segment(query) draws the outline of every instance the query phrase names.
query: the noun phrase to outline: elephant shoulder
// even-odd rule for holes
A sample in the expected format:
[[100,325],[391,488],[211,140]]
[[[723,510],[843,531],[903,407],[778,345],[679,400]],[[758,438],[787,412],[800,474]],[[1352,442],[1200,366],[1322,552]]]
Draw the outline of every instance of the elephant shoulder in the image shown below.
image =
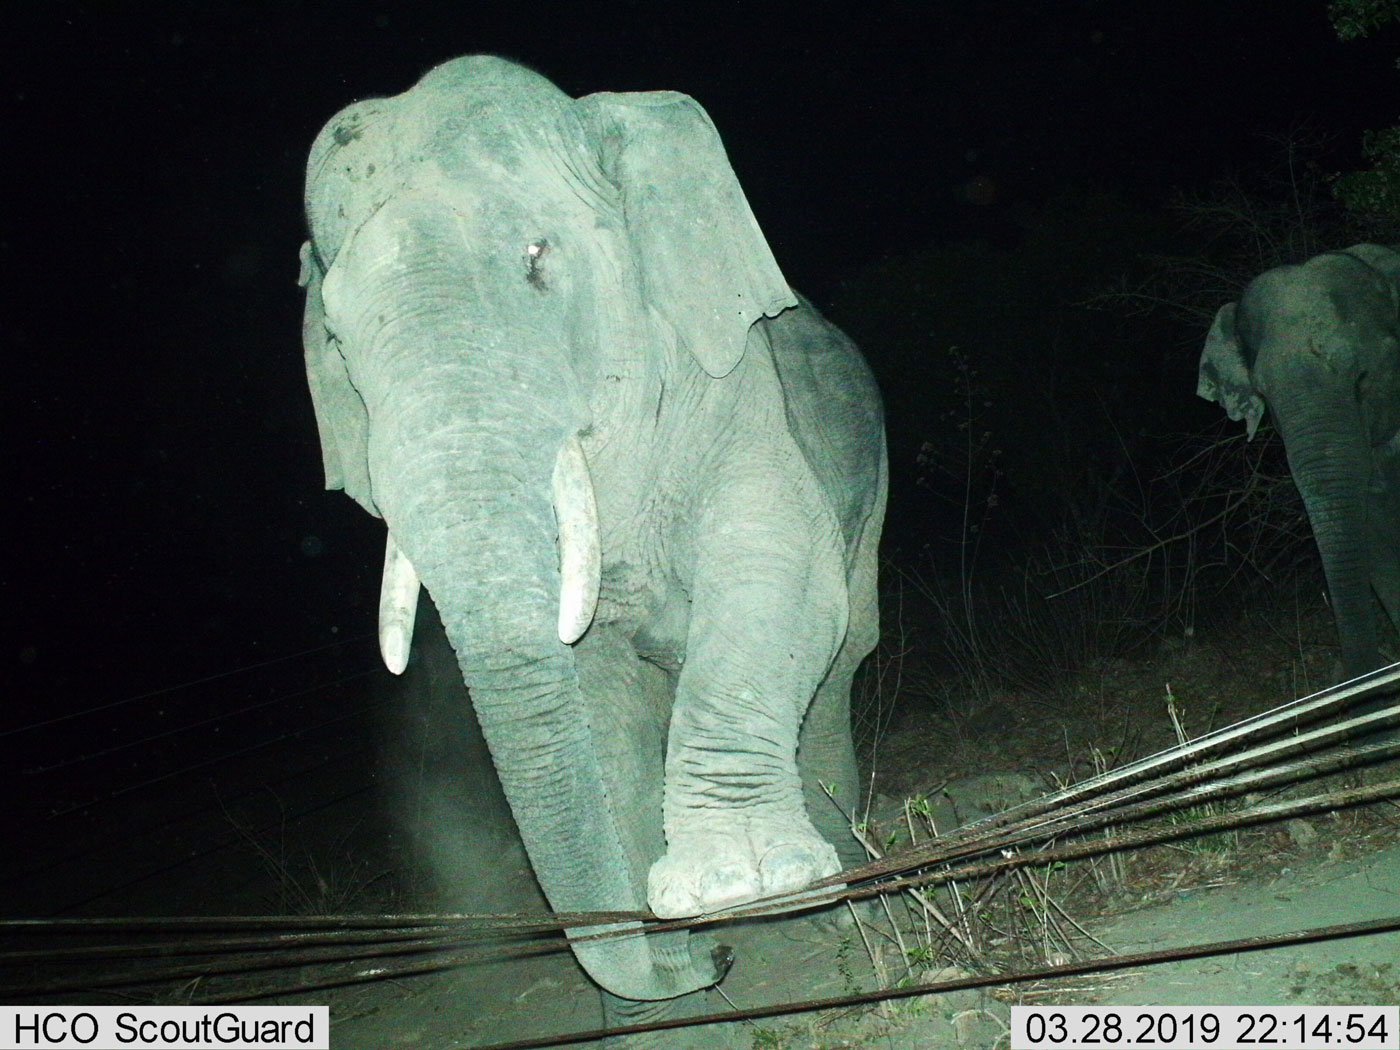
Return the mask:
[[877,486],[883,452],[883,410],[879,391],[868,365],[853,342],[799,294],[798,305],[762,323],[783,393],[788,426],[808,463],[833,502],[833,508],[849,534],[866,515]]
[[872,373],[855,343],[841,330],[822,316],[808,300],[798,294],[798,305],[762,322],[771,347],[775,366],[787,398],[798,407],[821,408],[826,415],[840,406],[855,416],[852,424],[876,428],[883,426],[881,398]]

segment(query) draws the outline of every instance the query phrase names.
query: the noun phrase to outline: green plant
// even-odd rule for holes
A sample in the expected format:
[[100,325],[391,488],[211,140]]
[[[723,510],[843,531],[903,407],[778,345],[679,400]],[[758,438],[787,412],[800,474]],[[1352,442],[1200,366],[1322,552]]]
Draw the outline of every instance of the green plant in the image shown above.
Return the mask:
[[1358,216],[1379,222],[1400,223],[1400,126],[1368,131],[1363,134],[1362,154],[1373,165],[1371,169],[1343,174],[1337,177],[1333,185],[1333,191],[1340,202],[1350,211]]
[[1368,36],[1387,23],[1400,20],[1400,3],[1395,0],[1328,0],[1327,13],[1340,39],[1346,41]]
[[[1233,852],[1239,849],[1239,830],[1233,830],[1187,839],[1178,847],[1189,853],[1219,855]],[[1194,823],[1219,815],[1224,810],[1219,803],[1207,802],[1178,811],[1173,811],[1167,819],[1173,824],[1188,827]],[[1187,731],[1184,721],[1185,710],[1173,693],[1169,682],[1165,688],[1166,695],[1165,700],[1167,714],[1179,745],[1184,746],[1193,738]]]

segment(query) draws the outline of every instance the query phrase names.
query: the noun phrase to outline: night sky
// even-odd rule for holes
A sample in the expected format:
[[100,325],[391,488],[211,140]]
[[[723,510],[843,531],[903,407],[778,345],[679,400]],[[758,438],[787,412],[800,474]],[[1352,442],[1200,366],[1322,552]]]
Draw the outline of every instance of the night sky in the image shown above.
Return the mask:
[[[1023,216],[1064,192],[1111,192],[1147,214],[1161,214],[1171,194],[1259,164],[1262,139],[1308,119],[1335,136],[1327,160],[1335,170],[1359,167],[1360,132],[1395,121],[1397,36],[1339,44],[1319,0],[1173,0],[766,5],[688,4],[83,4],[9,2],[0,7],[6,205],[0,217],[0,308],[3,312],[5,495],[13,547],[3,564],[3,726],[116,700],[357,636],[371,648],[383,530],[341,493],[323,493],[319,448],[301,360],[297,249],[304,237],[301,197],[305,154],[322,123],[353,98],[402,92],[435,63],[464,53],[497,52],[535,67],[571,94],[672,88],[692,95],[709,111],[778,260],[793,284],[858,328],[860,307],[846,294],[876,267],[922,249],[975,240],[1016,256]],[[941,351],[918,363],[891,361],[867,346],[877,377],[946,385]],[[1189,383],[1165,392],[1193,422],[1209,416]],[[905,498],[912,464],[895,461],[894,512]],[[911,411],[906,397],[891,400],[891,415]]]

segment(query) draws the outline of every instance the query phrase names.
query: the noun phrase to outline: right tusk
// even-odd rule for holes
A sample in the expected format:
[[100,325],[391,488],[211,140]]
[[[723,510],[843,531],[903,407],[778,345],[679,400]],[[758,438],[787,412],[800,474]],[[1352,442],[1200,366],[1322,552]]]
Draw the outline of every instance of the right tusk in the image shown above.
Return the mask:
[[411,563],[399,548],[393,536],[391,532],[387,536],[379,610],[379,640],[381,654],[387,668],[395,675],[402,674],[407,665],[414,627],[418,597],[421,584]]
[[592,622],[599,593],[601,560],[599,523],[592,480],[580,441],[576,435],[571,435],[559,449],[553,474],[553,503],[557,522],[561,583],[559,601],[558,636],[566,644],[572,644],[580,638]]

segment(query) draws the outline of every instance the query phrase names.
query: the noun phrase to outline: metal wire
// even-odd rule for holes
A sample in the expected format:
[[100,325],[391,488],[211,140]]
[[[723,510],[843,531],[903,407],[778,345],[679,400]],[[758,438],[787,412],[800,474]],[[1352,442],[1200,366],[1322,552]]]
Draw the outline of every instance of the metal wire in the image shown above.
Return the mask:
[[[239,951],[256,950],[259,954],[224,963],[186,963],[115,976],[6,984],[5,997],[54,995],[94,989],[345,962],[361,967],[355,974],[337,975],[332,986],[431,972],[489,957],[481,950],[460,950],[481,937],[535,935],[629,920],[631,913],[534,916],[415,916],[414,929],[398,923],[407,916],[367,917],[344,916],[300,920],[300,929],[333,932],[350,928],[377,933],[378,950],[366,950],[366,941],[353,942],[345,951],[335,938],[299,943],[279,937],[243,939]],[[1004,854],[989,860],[924,871],[917,865],[907,874],[837,891],[775,898],[728,912],[689,919],[646,923],[645,933],[690,929],[779,914],[957,880],[979,878],[1012,869],[1050,864],[1218,832],[1223,830],[1400,797],[1400,777],[1367,787],[1347,789],[1198,820],[1189,825],[1150,829],[1106,839],[1095,838],[1061,847]],[[46,934],[116,931],[161,933],[286,928],[294,923],[279,917],[223,917],[215,919],[15,920],[0,922],[0,932]],[[562,941],[527,946],[499,950],[490,958],[560,951]],[[572,937],[573,944],[642,934],[638,928]],[[33,963],[35,952],[0,953],[0,968]],[[319,982],[262,992],[253,998],[317,990],[329,985]],[[107,959],[100,947],[87,946],[74,960]],[[451,950],[455,955],[423,962],[418,955]],[[164,955],[188,955],[183,945],[164,946]],[[365,958],[385,958],[383,965],[363,966]],[[126,946],[112,958],[140,955]],[[432,934],[422,927],[438,927]]]
[[[644,912],[561,914],[548,916],[412,915],[342,916],[295,919],[280,916],[154,919],[0,920],[0,933],[15,936],[151,936],[163,939],[150,944],[82,944],[56,950],[0,951],[0,975],[31,969],[42,961],[72,966],[115,962],[128,964],[127,973],[13,981],[0,977],[6,995],[42,996],[218,975],[228,978],[314,964],[323,976],[292,988],[250,989],[200,998],[205,1002],[238,1001],[436,971],[483,959],[561,951],[567,944],[559,934],[569,928],[574,943],[716,925],[801,910],[945,882],[1086,857],[1399,797],[1400,778],[1153,828],[1106,837],[1089,833],[1217,799],[1315,778],[1400,754],[1400,739],[1389,736],[1367,745],[1337,748],[1339,739],[1386,725],[1400,714],[1400,704],[1339,723],[1295,730],[1300,721],[1400,682],[1400,664],[1294,703],[872,863],[845,872],[813,888],[693,919],[660,922]],[[869,1001],[817,1000],[751,1013],[754,1017]],[[1092,971],[1075,965],[1034,971],[1035,976],[968,979],[984,984]],[[1245,740],[1292,730],[1290,734],[1227,756],[1218,753]],[[937,986],[870,995],[879,998],[981,985],[947,982]],[[579,935],[588,926],[643,922],[643,927]],[[131,965],[158,956],[167,962],[161,967]],[[1102,968],[1146,964],[1142,963],[1099,960]],[[555,1045],[529,1041],[504,1047]],[[748,1015],[733,1014],[712,1020],[736,1020]]]
[[91,707],[0,730],[0,739],[90,716],[98,713],[164,696],[207,684],[341,647],[375,636],[372,632],[339,639],[327,644],[219,672],[200,678],[114,701],[98,704]]
[[1363,922],[1312,928],[1278,935],[1214,942],[1191,946],[1115,956],[1000,974],[981,975],[836,997],[821,998],[604,1030],[593,1030],[483,1045],[476,1050],[524,1050],[712,1024],[755,1020],[819,1010],[846,1009],[885,1001],[980,988],[1005,986],[1277,948],[1400,931],[1400,915]]

